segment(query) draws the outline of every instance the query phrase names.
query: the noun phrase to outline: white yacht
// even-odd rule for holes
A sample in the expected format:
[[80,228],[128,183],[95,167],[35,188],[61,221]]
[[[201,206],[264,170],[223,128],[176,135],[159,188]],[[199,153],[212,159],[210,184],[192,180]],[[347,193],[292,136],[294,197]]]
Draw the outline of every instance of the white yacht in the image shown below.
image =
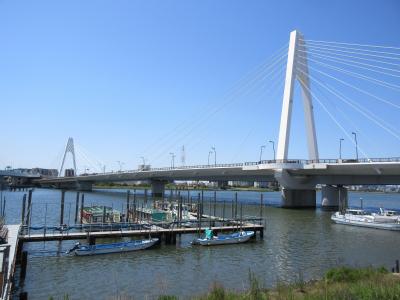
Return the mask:
[[373,228],[379,229],[394,230],[400,230],[400,216],[396,215],[394,211],[385,211],[390,213],[383,214],[384,210],[377,214],[367,214],[364,210],[360,209],[347,209],[344,214],[340,212],[337,212],[330,217],[335,223],[342,224],[357,226]]

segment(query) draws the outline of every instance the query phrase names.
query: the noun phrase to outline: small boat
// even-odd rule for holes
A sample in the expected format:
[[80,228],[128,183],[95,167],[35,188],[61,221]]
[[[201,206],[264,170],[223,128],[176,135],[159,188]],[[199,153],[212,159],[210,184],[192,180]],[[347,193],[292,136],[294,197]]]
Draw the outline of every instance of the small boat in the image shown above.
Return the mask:
[[146,240],[136,240],[124,242],[106,244],[90,245],[81,245],[78,241],[74,247],[67,251],[67,253],[75,252],[73,253],[78,256],[96,255],[101,254],[118,253],[127,252],[146,249],[151,247],[158,242],[159,238],[153,238]]
[[360,209],[348,209],[343,213],[337,212],[330,217],[335,223],[349,225],[379,229],[392,230],[400,230],[400,217],[391,215],[386,216],[381,214],[367,214],[364,210]]
[[241,231],[227,235],[223,235],[213,236],[212,230],[210,229],[206,229],[206,234],[205,238],[201,238],[195,239],[191,244],[198,245],[206,246],[219,245],[234,244],[243,243],[247,242],[253,235],[254,237],[254,231]]

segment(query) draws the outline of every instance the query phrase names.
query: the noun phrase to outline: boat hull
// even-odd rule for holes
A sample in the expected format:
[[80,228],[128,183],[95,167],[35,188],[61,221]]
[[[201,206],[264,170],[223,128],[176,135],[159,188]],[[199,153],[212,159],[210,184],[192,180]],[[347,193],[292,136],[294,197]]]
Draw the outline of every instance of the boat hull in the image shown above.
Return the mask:
[[107,244],[87,246],[82,246],[74,251],[75,255],[79,256],[98,255],[102,254],[119,253],[135,251],[139,250],[143,250],[151,247],[157,243],[159,239],[157,238],[153,238],[155,239],[127,242],[115,243],[111,244]]
[[331,218],[335,223],[340,224],[356,226],[361,227],[365,227],[369,228],[380,229],[396,231],[400,231],[400,224],[396,223],[394,223],[382,222],[382,223],[370,221],[362,221],[352,220],[341,217],[336,217],[334,214]]
[[204,246],[222,245],[233,244],[244,243],[248,241],[253,235],[254,237],[254,231],[245,231],[241,233],[237,233],[230,235],[222,236],[212,239],[197,239],[195,243],[193,244],[198,244]]

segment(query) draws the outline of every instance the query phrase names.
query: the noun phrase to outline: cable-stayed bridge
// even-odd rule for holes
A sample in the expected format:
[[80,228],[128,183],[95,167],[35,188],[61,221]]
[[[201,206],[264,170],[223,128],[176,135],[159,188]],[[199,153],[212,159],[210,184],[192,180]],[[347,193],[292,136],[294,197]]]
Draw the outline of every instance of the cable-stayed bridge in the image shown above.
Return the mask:
[[[400,48],[324,41],[307,40],[297,31],[293,31],[290,35],[289,45],[280,50],[255,78],[244,83],[245,87],[251,85],[260,78],[269,77],[275,89],[282,82],[277,67],[286,61],[282,106],[276,157],[269,161],[262,160],[260,155],[260,161],[234,164],[212,164],[180,167],[156,168],[68,177],[40,180],[39,184],[61,188],[77,188],[85,190],[91,189],[92,184],[97,182],[149,180],[152,185],[153,194],[162,195],[165,183],[177,180],[205,180],[223,182],[230,180],[265,181],[277,180],[282,186],[282,205],[289,207],[302,207],[315,206],[315,185],[324,184],[322,195],[326,206],[336,206],[339,200],[347,199],[347,191],[345,185],[374,184],[400,184],[400,158],[372,158],[357,144],[357,134],[360,130],[348,132],[339,116],[344,115],[346,122],[353,124],[352,128],[359,128],[354,117],[346,115],[338,104],[346,105],[358,113],[372,124],[378,127],[388,136],[400,141],[400,127],[392,124],[385,118],[379,117],[377,112],[383,107],[396,111],[400,109],[400,103],[389,99],[399,96],[400,85],[396,83],[400,77]],[[342,159],[340,138],[340,153],[337,159],[320,159],[314,117],[314,103],[318,104],[330,120],[356,148],[356,159]],[[302,96],[305,119],[308,160],[288,158],[295,83],[299,84]],[[367,105],[353,100],[361,96],[374,104],[374,109],[368,109]],[[68,142],[62,165],[63,165],[67,151],[73,153],[75,173],[76,169],[73,142]],[[183,138],[192,132],[192,128],[183,126],[179,133]],[[366,83],[371,89],[361,88],[355,83],[359,81]],[[385,89],[384,95],[374,93],[377,87]],[[217,108],[211,114],[225,108],[226,102]],[[333,98],[334,102],[324,101]],[[375,75],[382,76],[377,79]],[[323,134],[329,135],[330,131]]]

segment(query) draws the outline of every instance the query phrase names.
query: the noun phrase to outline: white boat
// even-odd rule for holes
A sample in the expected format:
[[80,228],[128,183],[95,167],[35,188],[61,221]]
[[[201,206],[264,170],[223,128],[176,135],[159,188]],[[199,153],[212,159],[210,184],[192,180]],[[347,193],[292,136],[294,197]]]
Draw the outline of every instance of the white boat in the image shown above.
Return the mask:
[[146,249],[151,247],[158,242],[159,238],[153,238],[146,240],[136,240],[124,242],[106,244],[90,245],[81,245],[79,242],[75,244],[75,246],[66,253],[74,252],[75,255],[79,256],[96,255],[101,254],[118,253],[127,252]]
[[233,244],[243,243],[248,241],[253,235],[254,237],[254,231],[240,231],[232,234],[226,235],[221,235],[215,236],[209,235],[206,230],[206,237],[204,238],[199,238],[194,240],[192,244],[198,244],[204,246],[220,245]]
[[373,228],[377,229],[394,230],[400,230],[400,221],[399,217],[387,216],[379,214],[367,214],[364,210],[360,209],[347,209],[344,214],[340,212],[337,212],[330,217],[335,223],[349,225],[365,227]]

